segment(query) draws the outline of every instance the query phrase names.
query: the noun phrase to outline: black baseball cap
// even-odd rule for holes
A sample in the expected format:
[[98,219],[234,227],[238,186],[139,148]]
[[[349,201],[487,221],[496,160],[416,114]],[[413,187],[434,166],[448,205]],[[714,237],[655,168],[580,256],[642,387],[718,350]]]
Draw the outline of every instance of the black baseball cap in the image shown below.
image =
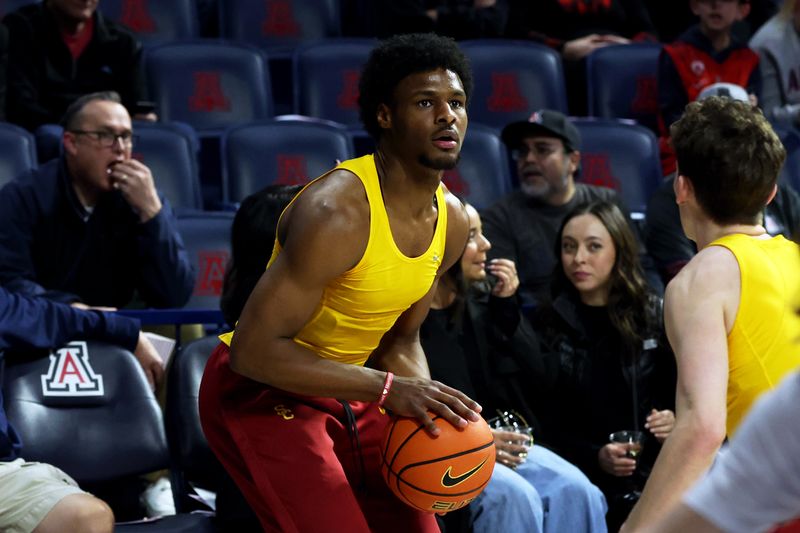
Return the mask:
[[560,138],[565,144],[567,151],[580,150],[581,139],[579,131],[565,115],[557,111],[551,110],[538,110],[531,114],[528,120],[515,122],[508,125],[502,130],[502,139],[509,149],[518,148],[523,138],[534,136],[550,136]]

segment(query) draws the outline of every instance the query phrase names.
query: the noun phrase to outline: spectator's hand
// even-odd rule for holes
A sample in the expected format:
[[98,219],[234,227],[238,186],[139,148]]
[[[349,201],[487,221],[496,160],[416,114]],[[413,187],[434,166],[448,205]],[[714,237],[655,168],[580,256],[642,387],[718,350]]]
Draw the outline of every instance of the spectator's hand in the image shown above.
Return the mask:
[[521,456],[518,454],[527,454],[528,448],[522,444],[513,443],[513,441],[522,442],[526,441],[525,437],[518,433],[503,431],[495,429],[491,429],[494,439],[496,450],[496,461],[512,469],[526,461],[526,455]]
[[514,261],[507,259],[498,258],[490,261],[487,270],[493,275],[497,277],[498,281],[492,290],[492,295],[503,298],[512,296],[517,290],[519,286],[519,280]]
[[117,307],[97,306],[90,306],[82,302],[76,302],[71,302],[70,306],[74,308],[88,311],[89,310],[105,312],[113,312],[117,311]]
[[565,60],[575,61],[583,58],[587,56],[597,49],[613,44],[626,44],[631,41],[624,38],[612,35],[606,35],[592,34],[585,37],[572,40],[565,43],[562,51],[562,55]]
[[646,419],[645,428],[649,430],[660,443],[664,442],[674,427],[675,425],[675,416],[672,410],[666,410],[658,411],[653,409]]
[[158,115],[154,112],[150,112],[148,113],[140,113],[134,114],[132,118],[136,120],[139,120],[151,122],[158,122]]
[[751,106],[756,107],[758,104],[758,99],[757,95],[752,93],[748,93],[748,98],[751,105]]
[[156,190],[151,172],[147,166],[135,159],[129,159],[116,164],[111,171],[111,175],[114,187],[122,192],[124,198],[139,216],[140,222],[144,223],[156,216],[161,209],[162,205]]
[[161,383],[164,373],[164,363],[153,345],[144,334],[140,331],[136,349],[135,347],[134,355],[143,369],[147,378],[148,382],[153,390]]
[[419,377],[407,377],[395,376],[393,384],[384,404],[386,408],[398,415],[417,418],[429,433],[434,436],[438,435],[440,431],[429,415],[431,413],[438,414],[454,426],[460,428],[466,427],[469,420],[475,422],[481,420],[479,413],[481,409],[480,405],[461,392],[439,382]]
[[605,472],[616,477],[624,477],[631,476],[635,470],[636,466],[636,461],[626,456],[630,444],[609,443],[599,450],[598,455],[598,460],[600,468]]

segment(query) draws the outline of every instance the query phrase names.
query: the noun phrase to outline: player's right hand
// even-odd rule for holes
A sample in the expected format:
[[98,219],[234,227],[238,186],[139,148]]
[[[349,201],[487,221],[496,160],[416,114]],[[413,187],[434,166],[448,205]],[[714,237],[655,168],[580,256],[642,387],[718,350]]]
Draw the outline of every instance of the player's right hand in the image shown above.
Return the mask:
[[468,425],[468,421],[477,422],[481,419],[479,414],[482,408],[479,404],[460,391],[436,381],[419,377],[406,377],[396,376],[391,389],[384,403],[385,407],[397,415],[416,418],[431,435],[437,436],[440,431],[430,416],[431,413],[440,416],[457,428],[463,428]]

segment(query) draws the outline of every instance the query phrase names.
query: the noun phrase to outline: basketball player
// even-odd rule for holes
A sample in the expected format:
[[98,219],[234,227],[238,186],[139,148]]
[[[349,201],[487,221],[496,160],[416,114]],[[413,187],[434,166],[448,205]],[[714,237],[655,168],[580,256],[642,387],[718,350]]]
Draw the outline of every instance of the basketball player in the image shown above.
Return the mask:
[[683,117],[670,128],[678,162],[678,171],[674,186],[683,229],[700,251],[668,286],[665,297],[666,330],[678,362],[677,423],[661,451],[642,496],[623,529],[627,532],[644,527],[669,511],[685,491],[709,467],[723,439],[732,435],[758,395],[774,387],[785,374],[800,365],[800,352],[795,343],[800,331],[800,322],[793,310],[800,286],[800,254],[796,245],[780,236],[769,238],[761,222],[763,209],[775,194],[778,175],[786,153],[774,131],[757,108],[721,96],[689,104]]
[[343,163],[302,190],[282,214],[270,263],[244,308],[234,335],[227,335],[208,361],[200,392],[201,419],[211,447],[240,488],[266,530],[288,532],[339,531],[439,531],[433,515],[414,511],[392,495],[380,477],[379,441],[389,420],[380,405],[399,415],[415,417],[435,436],[439,431],[426,411],[439,415],[459,428],[479,419],[480,406],[459,391],[431,380],[417,334],[441,275],[459,258],[468,237],[468,220],[462,204],[441,185],[442,172],[456,165],[467,125],[466,105],[472,86],[470,67],[454,41],[431,34],[398,36],[377,45],[361,74],[359,103],[365,128],[376,139],[377,153]]

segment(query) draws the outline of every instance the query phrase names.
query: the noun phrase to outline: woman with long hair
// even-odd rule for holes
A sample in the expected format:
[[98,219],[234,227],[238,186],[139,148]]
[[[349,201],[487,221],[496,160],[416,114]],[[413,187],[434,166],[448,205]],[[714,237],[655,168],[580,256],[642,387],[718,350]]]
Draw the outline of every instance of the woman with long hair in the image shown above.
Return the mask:
[[[617,531],[638,496],[660,447],[674,425],[675,364],[663,330],[660,298],[649,290],[641,271],[636,242],[625,217],[617,206],[607,202],[597,201],[577,206],[564,220],[556,241],[557,264],[549,303],[535,313],[534,324],[541,341],[541,386],[532,392],[537,415],[542,426],[544,439],[561,455],[581,468],[593,482],[603,490],[609,503],[608,521],[610,530]],[[623,430],[642,432],[643,442],[613,443],[610,434]]]

